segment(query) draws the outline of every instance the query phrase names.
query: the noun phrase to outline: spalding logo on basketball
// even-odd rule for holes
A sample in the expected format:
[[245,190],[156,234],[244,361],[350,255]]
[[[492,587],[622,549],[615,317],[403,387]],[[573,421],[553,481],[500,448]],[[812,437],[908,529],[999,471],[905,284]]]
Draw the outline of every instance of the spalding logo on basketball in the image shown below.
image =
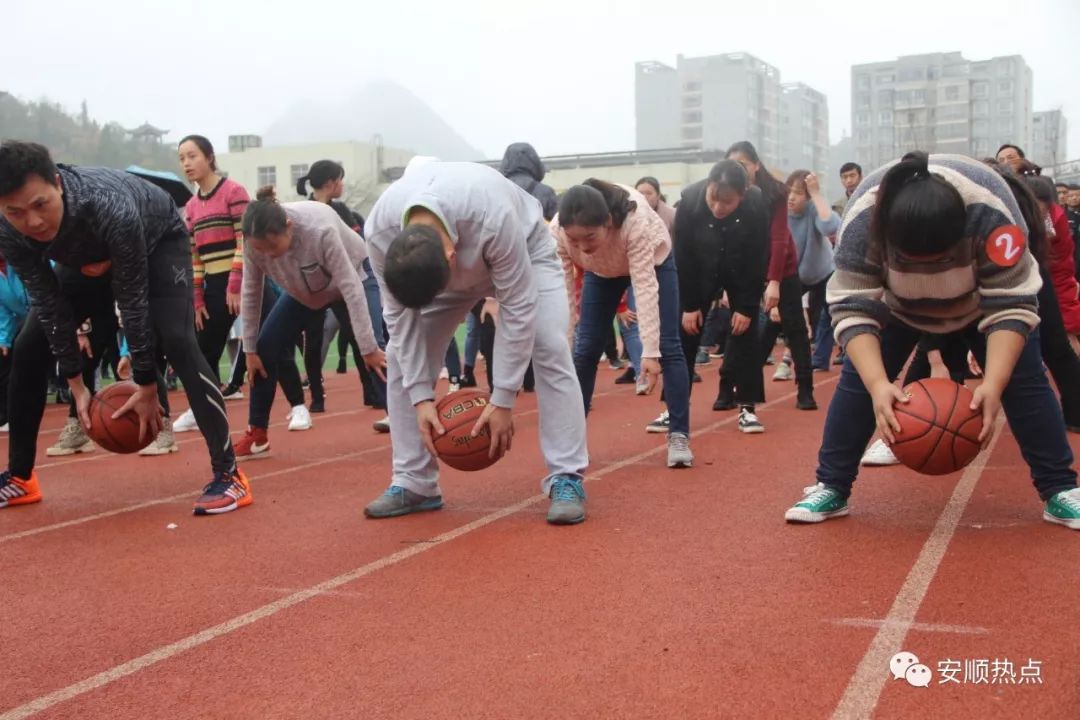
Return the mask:
[[986,253],[991,262],[1000,267],[1011,267],[1017,264],[1023,256],[1026,245],[1026,238],[1023,230],[1015,225],[1008,225],[994,229],[986,239]]
[[477,437],[472,437],[471,431],[489,403],[489,396],[482,391],[475,389],[465,389],[448,395],[438,402],[436,407],[441,423],[446,431],[444,435],[435,438],[434,443],[440,460],[456,469],[468,471],[481,470],[493,464],[494,460],[489,457],[490,445],[490,434],[487,427],[483,428]]

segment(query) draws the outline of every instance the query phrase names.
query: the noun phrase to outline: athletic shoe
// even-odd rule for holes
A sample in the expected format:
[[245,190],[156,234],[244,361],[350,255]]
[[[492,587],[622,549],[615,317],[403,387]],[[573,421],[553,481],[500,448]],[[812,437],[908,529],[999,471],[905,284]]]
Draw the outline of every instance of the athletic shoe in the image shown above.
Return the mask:
[[92,452],[96,447],[87,435],[79,420],[75,418],[68,418],[56,444],[46,450],[46,455],[50,457],[65,456],[81,453]]
[[721,385],[717,398],[713,405],[713,411],[726,411],[733,410],[737,407],[734,398],[734,393],[732,389]]
[[347,363],[343,360],[338,362],[339,363],[336,369],[336,374],[347,374]]
[[814,396],[812,387],[802,387],[798,390],[796,407],[800,410],[812,411],[819,409]]
[[812,365],[812,371],[816,373],[825,372],[830,372],[830,367],[824,367],[816,365]]
[[632,366],[626,368],[623,374],[620,375],[615,379],[614,383],[618,385],[629,384],[634,384],[636,379],[636,374]]
[[647,433],[668,433],[670,428],[670,423],[669,412],[665,410],[655,419],[647,425],[646,429]]
[[1071,529],[1080,530],[1080,489],[1074,488],[1070,490],[1059,492],[1047,502],[1043,516],[1047,522],[1063,525]]
[[786,362],[782,362],[777,365],[772,378],[773,382],[782,381],[791,381],[794,377],[793,371],[790,365]]
[[301,384],[303,389],[304,387],[305,389],[310,387],[310,381],[308,377],[304,377]]
[[466,367],[462,375],[460,384],[461,388],[473,388],[477,387],[477,383],[471,367],[466,366]]
[[834,358],[832,364],[835,366],[840,366],[844,364],[845,360],[845,353],[841,352]]
[[865,466],[889,466],[899,464],[899,461],[889,447],[882,439],[878,439],[866,450],[861,460],[861,464]]
[[325,402],[324,398],[313,398],[310,403],[309,408],[309,413],[325,413]]
[[230,383],[229,385],[224,388],[222,392],[223,394],[224,400],[229,401],[243,400],[245,396],[240,387]]
[[620,359],[609,360],[609,367],[613,370],[621,370],[628,364]]
[[385,434],[390,432],[390,424],[388,416],[373,423],[373,428],[376,432]]
[[306,406],[302,405],[297,405],[290,410],[286,417],[289,420],[288,431],[303,431],[311,429],[312,425],[312,420],[309,412]]
[[23,480],[12,476],[10,472],[5,470],[0,475],[0,509],[13,506],[36,503],[42,501],[42,497],[35,471],[31,473],[29,480]]
[[192,410],[188,408],[173,424],[173,432],[178,433],[197,431],[199,429]]
[[266,429],[249,427],[242,438],[234,446],[234,451],[237,460],[261,459],[269,456],[270,446]]
[[748,434],[759,434],[764,432],[765,428],[756,415],[752,408],[744,407],[740,409],[738,424],[738,429],[742,432]]
[[675,432],[668,436],[667,468],[688,468],[692,467],[694,457],[689,446],[689,439],[687,433]]
[[699,349],[696,354],[695,361],[695,365],[708,365],[711,361],[709,354],[705,349]]
[[253,496],[249,481],[241,470],[237,469],[229,474],[221,473],[215,475],[213,481],[204,488],[202,496],[194,503],[193,515],[210,515],[227,513],[252,504]]
[[139,451],[139,456],[158,456],[178,452],[179,449],[175,441],[172,422],[170,418],[164,418],[164,426],[155,439],[146,447]]
[[437,510],[443,507],[443,501],[441,495],[427,497],[402,487],[390,486],[380,497],[368,504],[364,511],[365,516],[375,519],[400,516],[412,513]]
[[568,475],[559,475],[553,478],[549,494],[551,503],[547,517],[547,522],[555,525],[569,525],[583,522],[586,516],[585,503],[586,497],[581,478]]
[[7,423],[2,424],[4,425],[0,425],[0,433],[8,433],[9,431],[9,424]]
[[448,385],[448,393],[458,392],[461,388],[460,382],[451,381]]
[[715,349],[709,352],[709,357],[712,359],[724,359],[724,352],[718,349]]
[[641,396],[648,394],[648,382],[643,378],[637,382],[635,386],[635,391],[636,395]]
[[694,372],[692,378],[692,382],[695,383],[700,383],[702,382],[702,378],[700,374],[696,372]]
[[849,512],[847,501],[838,490],[822,484],[808,487],[803,499],[790,508],[785,513],[785,520],[794,523],[819,523],[832,518],[846,516]]

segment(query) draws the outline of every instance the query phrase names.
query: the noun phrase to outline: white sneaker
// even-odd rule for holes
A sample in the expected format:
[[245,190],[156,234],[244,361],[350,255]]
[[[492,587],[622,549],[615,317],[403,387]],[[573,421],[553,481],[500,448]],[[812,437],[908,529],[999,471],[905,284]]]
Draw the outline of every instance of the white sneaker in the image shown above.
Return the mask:
[[177,433],[198,431],[199,429],[192,410],[188,408],[173,424],[173,432]]
[[305,405],[299,405],[292,408],[286,417],[289,420],[288,431],[302,431],[309,430],[312,426],[312,420],[309,411]]
[[868,448],[862,457],[861,464],[865,466],[889,466],[899,464],[899,461],[891,450],[882,439],[878,439]]
[[748,434],[759,434],[764,432],[765,428],[756,415],[750,408],[744,408],[740,410],[738,422],[738,429],[742,432]]
[[791,381],[794,376],[791,366],[786,362],[781,362],[776,367],[772,380],[774,381]]
[[389,417],[387,416],[382,419],[373,423],[373,428],[376,432],[383,433],[390,433],[390,426]]
[[0,425],[0,433],[8,433],[9,431],[9,424],[7,423],[2,424],[4,425]]
[[459,383],[449,383],[448,388],[448,393],[453,393],[458,392],[461,388]]
[[655,434],[664,433],[668,433],[670,428],[670,421],[669,412],[664,410],[657,418],[647,425],[646,432]]
[[648,384],[646,380],[642,379],[637,382],[635,387],[636,395],[641,396],[648,394]]
[[164,427],[152,443],[137,453],[141,456],[154,456],[167,455],[171,453],[178,452],[179,449],[175,441],[172,422],[169,418],[164,419]]

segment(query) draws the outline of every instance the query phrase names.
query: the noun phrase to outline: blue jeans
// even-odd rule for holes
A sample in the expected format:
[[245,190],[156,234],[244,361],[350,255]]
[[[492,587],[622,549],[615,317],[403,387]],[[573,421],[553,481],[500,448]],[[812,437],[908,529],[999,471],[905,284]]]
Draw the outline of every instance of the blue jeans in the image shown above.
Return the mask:
[[[1030,469],[1034,484],[1041,498],[1047,500],[1058,492],[1076,487],[1077,472],[1072,469],[1073,455],[1067,439],[1061,407],[1047,379],[1041,356],[1039,334],[1038,328],[1031,333],[1017,362],[1012,376],[1002,395],[1002,405],[1011,430]],[[818,460],[817,480],[849,496],[857,474],[861,456],[875,431],[875,421],[871,397],[848,357],[843,365],[839,384],[829,408]],[[922,337],[921,332],[894,321],[884,328],[881,335],[882,360],[889,380],[894,381]],[[981,366],[985,367],[987,341],[974,325],[960,332]]]
[[[626,351],[636,376],[640,376],[640,367],[642,351],[642,346],[638,323],[635,322],[628,326],[623,326],[620,322],[619,327]],[[636,302],[632,286],[627,291],[627,298],[628,308],[632,311],[636,312]]]
[[829,309],[827,303],[820,312],[815,334],[815,346],[811,365],[815,368],[829,369],[835,341]]
[[[670,418],[670,432],[689,433],[689,377],[680,339],[681,313],[677,275],[673,254],[669,254],[668,258],[655,268],[659,289],[660,347],[665,396]],[[595,384],[598,362],[603,352],[619,301],[630,284],[630,277],[605,278],[586,271],[584,279],[581,301],[581,309],[573,355],[575,367],[581,387],[586,413],[590,406]]]

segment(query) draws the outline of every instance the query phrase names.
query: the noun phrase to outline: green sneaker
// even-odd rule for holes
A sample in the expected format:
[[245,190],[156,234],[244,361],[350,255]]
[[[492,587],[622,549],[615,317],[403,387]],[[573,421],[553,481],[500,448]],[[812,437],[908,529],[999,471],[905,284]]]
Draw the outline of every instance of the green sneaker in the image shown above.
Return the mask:
[[1070,490],[1059,492],[1048,501],[1044,511],[1043,518],[1048,522],[1063,525],[1071,529],[1080,530],[1080,488],[1075,488]]
[[849,511],[847,501],[838,490],[820,483],[816,485],[804,488],[805,497],[785,512],[785,520],[789,522],[806,523],[818,523],[836,517],[841,517],[847,515]]

